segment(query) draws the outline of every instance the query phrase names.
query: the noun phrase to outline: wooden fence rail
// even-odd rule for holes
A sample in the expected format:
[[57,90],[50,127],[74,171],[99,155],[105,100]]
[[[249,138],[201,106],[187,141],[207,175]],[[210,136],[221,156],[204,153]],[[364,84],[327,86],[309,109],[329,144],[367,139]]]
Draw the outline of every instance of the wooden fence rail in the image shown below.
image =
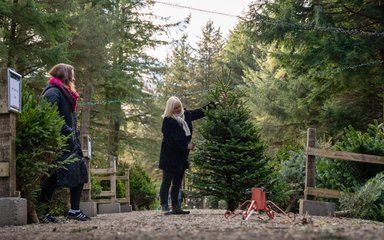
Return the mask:
[[[110,163],[110,167],[101,169],[100,168],[96,169],[91,169],[91,173],[93,174],[94,178],[100,181],[110,181],[110,189],[101,191],[101,193],[97,196],[101,198],[91,199],[98,203],[122,203],[130,205],[130,201],[129,178],[129,170],[126,168],[124,176],[116,176],[116,161],[111,159]],[[125,189],[125,196],[122,198],[117,198],[116,185],[116,180],[120,180],[124,181]]]
[[315,158],[316,156],[340,160],[353,161],[369,163],[384,164],[384,156],[379,156],[347,152],[318,149],[315,147],[316,141],[316,129],[310,127],[307,132],[306,162],[305,183],[304,195],[304,199],[313,199],[313,197],[338,198],[340,198],[340,192],[336,190],[329,189],[315,188],[315,183],[316,165]]

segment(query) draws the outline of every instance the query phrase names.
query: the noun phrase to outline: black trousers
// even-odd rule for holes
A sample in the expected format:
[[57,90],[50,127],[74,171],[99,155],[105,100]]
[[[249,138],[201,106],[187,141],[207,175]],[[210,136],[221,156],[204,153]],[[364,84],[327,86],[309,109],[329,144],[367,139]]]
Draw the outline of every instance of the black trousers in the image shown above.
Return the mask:
[[171,199],[172,205],[179,205],[178,196],[179,196],[179,192],[184,174],[184,171],[178,172],[169,171],[163,170],[163,176],[161,185],[160,190],[160,202],[162,206],[164,205],[168,205],[168,200],[169,190],[172,183],[171,192]]
[[[53,195],[57,187],[57,177],[56,173],[54,173],[51,175],[46,179],[42,182],[41,187],[40,202],[48,204],[52,201]],[[78,186],[71,188],[70,189],[70,199],[71,209],[75,210],[79,210],[80,208],[80,199],[84,184],[79,184]],[[49,212],[49,208],[46,208],[45,213],[45,214]]]

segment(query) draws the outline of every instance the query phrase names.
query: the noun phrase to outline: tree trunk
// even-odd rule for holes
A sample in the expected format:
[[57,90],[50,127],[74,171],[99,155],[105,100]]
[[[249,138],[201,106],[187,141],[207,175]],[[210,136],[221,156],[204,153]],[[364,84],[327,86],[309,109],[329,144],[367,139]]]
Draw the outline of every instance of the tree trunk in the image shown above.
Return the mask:
[[[379,32],[383,32],[384,30],[384,1],[382,0],[379,1],[380,20],[381,26],[381,31]],[[384,123],[384,84],[378,87],[381,87],[381,89],[383,96],[381,99],[382,108],[381,109],[382,112],[381,113],[382,120]],[[381,59],[383,62],[384,60],[384,48],[380,49]],[[383,65],[384,64],[380,65],[383,66]],[[384,75],[383,73],[382,75]],[[382,68],[383,70],[383,67]]]
[[39,223],[39,220],[36,212],[36,208],[34,203],[28,198],[27,199],[27,210],[28,222],[31,223]]
[[84,135],[88,135],[89,133],[90,121],[91,109],[91,105],[89,104],[92,98],[92,92],[93,84],[92,77],[83,76],[83,79],[85,83],[84,89],[83,96],[84,105],[82,107],[81,116],[81,120],[80,131],[82,136]]
[[[7,67],[15,67],[14,65],[15,63],[13,51],[14,51],[16,43],[16,30],[17,24],[15,19],[13,17],[10,24],[10,32],[9,41],[10,43],[8,51],[7,62]],[[14,0],[13,2],[15,6],[16,5],[18,4],[18,0]]]
[[120,115],[121,108],[120,103],[113,103],[113,105],[110,110],[110,125],[109,129],[110,131],[108,137],[108,151],[109,157],[116,157],[116,166],[118,162],[119,144],[119,138],[120,120],[119,113]]
[[297,197],[295,196],[290,196],[289,203],[285,211],[286,212],[290,212],[294,209],[296,208],[297,202]]

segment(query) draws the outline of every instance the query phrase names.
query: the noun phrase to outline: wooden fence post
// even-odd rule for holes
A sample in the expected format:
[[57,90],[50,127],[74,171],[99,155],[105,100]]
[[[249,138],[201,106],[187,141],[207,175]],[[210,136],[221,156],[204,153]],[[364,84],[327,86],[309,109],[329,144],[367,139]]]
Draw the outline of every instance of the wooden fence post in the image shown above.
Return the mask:
[[91,185],[90,162],[92,154],[92,147],[91,140],[89,136],[90,135],[82,135],[81,140],[81,145],[85,163],[86,163],[87,168],[88,172],[88,183],[84,184],[84,186],[81,197],[80,207],[88,216],[93,217],[97,215],[97,206],[96,202],[92,201],[91,196]]
[[91,149],[90,139],[89,135],[83,135],[81,139],[81,145],[85,163],[86,163],[88,174],[88,179],[89,179],[88,183],[84,184],[84,186],[81,199],[82,199],[83,202],[87,202],[91,201],[91,186],[90,169]]
[[113,169],[113,174],[110,175],[110,191],[114,193],[114,196],[111,196],[110,199],[112,203],[115,202],[116,202],[117,195],[116,186],[116,169],[117,171],[116,164],[116,158],[117,157],[113,156],[111,161],[110,162],[110,168]]
[[[308,187],[315,187],[315,179],[316,169],[315,156],[313,155],[308,155],[307,153],[306,157],[306,161],[305,182],[305,189]],[[308,147],[315,148],[316,142],[316,129],[314,128],[308,128],[307,133],[307,143],[306,145],[307,149]],[[307,195],[305,191],[304,190],[304,199],[307,200],[312,200],[315,198],[312,196]]]
[[129,174],[129,169],[126,169],[125,172],[125,178],[126,176],[125,185],[125,197],[128,205],[130,205],[130,189]]

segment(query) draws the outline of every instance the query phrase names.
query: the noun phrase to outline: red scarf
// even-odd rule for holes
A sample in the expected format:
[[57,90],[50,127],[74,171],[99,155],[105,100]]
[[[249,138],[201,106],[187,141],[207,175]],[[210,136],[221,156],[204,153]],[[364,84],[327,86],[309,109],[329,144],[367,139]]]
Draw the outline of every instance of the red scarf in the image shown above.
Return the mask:
[[75,112],[77,107],[77,102],[79,98],[79,94],[75,91],[72,91],[70,90],[66,87],[65,86],[62,81],[55,77],[51,77],[48,82],[48,83],[53,85],[57,87],[66,97],[70,102],[72,106],[73,111]]

